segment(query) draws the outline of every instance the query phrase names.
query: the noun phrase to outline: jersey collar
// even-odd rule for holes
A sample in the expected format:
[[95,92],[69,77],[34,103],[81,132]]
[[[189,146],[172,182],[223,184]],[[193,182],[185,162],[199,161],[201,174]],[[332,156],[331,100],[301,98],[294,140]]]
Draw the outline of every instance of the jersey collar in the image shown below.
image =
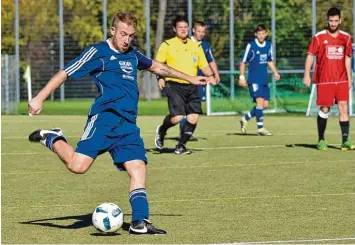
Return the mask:
[[109,40],[111,39],[107,39],[106,41],[110,49],[119,54],[121,54],[118,50],[114,48],[114,47]]
[[255,43],[256,43],[258,47],[265,47],[266,43],[266,39],[262,44],[260,43],[258,43],[260,42],[256,39],[255,38]]
[[203,41],[198,41],[193,37],[195,36],[191,36],[190,39],[195,42],[201,43]]

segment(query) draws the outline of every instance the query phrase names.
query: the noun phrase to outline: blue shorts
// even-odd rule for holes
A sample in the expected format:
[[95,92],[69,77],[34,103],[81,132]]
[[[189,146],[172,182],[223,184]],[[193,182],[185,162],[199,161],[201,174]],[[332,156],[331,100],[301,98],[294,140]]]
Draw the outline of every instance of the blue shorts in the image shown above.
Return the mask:
[[143,141],[140,135],[140,130],[136,124],[117,114],[112,112],[104,112],[95,115],[89,116],[82,136],[77,145],[76,152],[86,155],[94,159],[99,155],[104,153],[109,152],[113,160],[114,165],[121,170],[124,170],[123,163],[132,160],[142,160],[147,163],[146,153]]
[[253,100],[253,102],[256,102],[256,99],[260,97],[264,99],[269,101],[270,99],[270,91],[268,85],[268,84],[261,85],[254,83],[252,84],[248,84],[250,94]]

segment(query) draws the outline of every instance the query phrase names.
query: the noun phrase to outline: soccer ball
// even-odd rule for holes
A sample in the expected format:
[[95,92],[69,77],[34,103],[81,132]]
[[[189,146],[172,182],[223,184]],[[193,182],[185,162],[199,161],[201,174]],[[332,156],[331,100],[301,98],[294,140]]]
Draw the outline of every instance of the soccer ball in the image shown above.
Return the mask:
[[123,213],[119,206],[113,203],[103,203],[98,206],[97,206],[92,215],[92,222],[95,228],[102,232],[109,233],[115,232],[122,226],[123,222]]

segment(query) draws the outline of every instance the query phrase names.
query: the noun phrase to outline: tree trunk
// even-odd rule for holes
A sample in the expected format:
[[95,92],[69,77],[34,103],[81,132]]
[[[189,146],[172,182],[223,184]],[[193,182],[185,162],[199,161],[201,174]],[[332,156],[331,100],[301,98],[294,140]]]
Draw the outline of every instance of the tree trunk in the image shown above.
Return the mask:
[[[164,36],[164,27],[166,12],[167,0],[159,0],[159,10],[157,23],[156,38],[153,54],[155,58],[158,49],[163,40]],[[161,93],[157,85],[156,77],[155,76],[151,76],[151,94],[152,98],[159,98],[161,97]]]

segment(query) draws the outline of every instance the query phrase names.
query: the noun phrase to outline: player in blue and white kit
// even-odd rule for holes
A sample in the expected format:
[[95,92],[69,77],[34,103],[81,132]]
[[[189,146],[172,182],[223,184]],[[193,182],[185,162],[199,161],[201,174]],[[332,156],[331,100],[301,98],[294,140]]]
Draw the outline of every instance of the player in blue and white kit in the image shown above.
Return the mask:
[[98,94],[89,112],[87,122],[82,136],[75,149],[68,144],[60,128],[45,130],[41,129],[35,131],[28,137],[31,142],[39,142],[57,154],[70,171],[77,174],[83,174],[90,168],[98,155],[109,152],[116,167],[127,172],[130,177],[129,198],[132,209],[132,221],[129,231],[130,235],[155,234],[167,234],[164,230],[154,227],[149,220],[149,206],[146,191],[147,158],[145,154],[145,148],[136,123],[139,92],[137,81],[137,70],[147,70],[163,77],[167,76],[186,80],[197,85],[206,83],[206,77],[192,77],[171,68],[166,65],[150,59],[141,54],[138,50],[129,46],[136,33],[137,20],[132,12],[119,12],[113,19],[111,30],[112,37],[105,41],[88,47],[83,53],[72,61],[62,70],[57,73],[28,105],[29,112],[34,116],[41,112],[44,100],[69,77],[73,79],[78,79],[89,74],[98,88]]
[[[270,93],[268,85],[268,80],[267,65],[272,71],[276,81],[280,79],[280,76],[273,62],[272,46],[270,41],[265,40],[268,34],[265,25],[258,25],[255,30],[256,39],[251,42],[247,45],[240,64],[240,68],[239,85],[243,87],[248,86],[250,94],[256,105],[253,109],[240,119],[241,129],[243,134],[246,134],[248,121],[255,116],[257,124],[257,135],[270,136],[273,134],[265,129],[263,119],[264,118],[263,111],[269,106]],[[248,64],[248,79],[245,78],[245,65]]]
[[[206,35],[207,31],[206,24],[202,21],[196,21],[192,30],[193,35],[191,36],[191,40],[192,40],[201,44],[203,50],[207,61],[209,65],[213,72],[216,83],[217,85],[220,81],[220,77],[218,69],[217,63],[216,63],[212,53],[212,50],[208,42],[204,39]],[[201,99],[201,101],[205,101],[206,99],[206,86],[200,85],[199,88],[200,95]],[[186,121],[186,115],[184,119],[185,120],[180,121],[180,129],[182,128]],[[202,71],[203,70],[198,69],[198,76],[202,76],[204,75]],[[192,134],[189,140],[192,141],[197,141],[197,137],[196,139]]]

